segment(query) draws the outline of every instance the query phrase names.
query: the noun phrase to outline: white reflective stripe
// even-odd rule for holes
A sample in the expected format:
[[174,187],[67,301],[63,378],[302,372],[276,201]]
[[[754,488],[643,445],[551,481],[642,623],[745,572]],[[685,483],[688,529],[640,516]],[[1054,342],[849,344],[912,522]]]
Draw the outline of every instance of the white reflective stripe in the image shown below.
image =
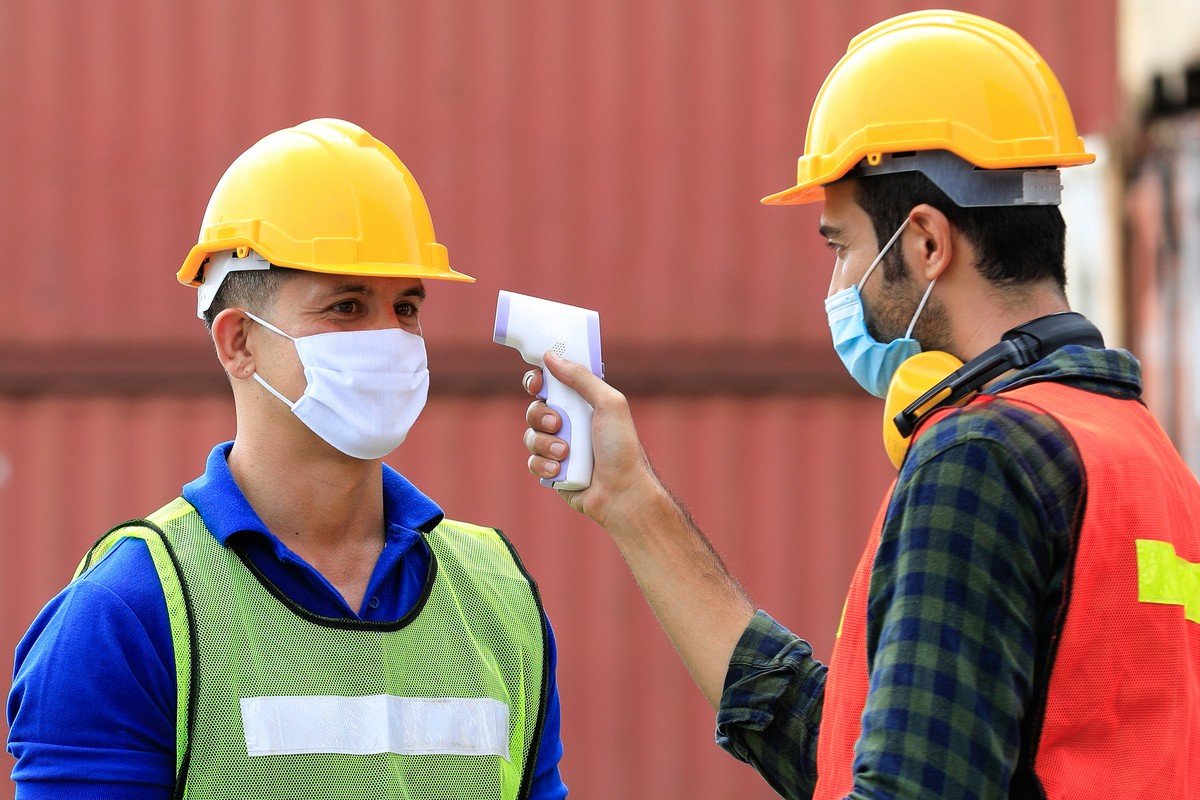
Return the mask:
[[241,698],[240,703],[248,756],[324,753],[369,754],[389,752],[405,755],[440,754],[471,755],[498,755],[509,761],[509,705],[491,698],[417,698],[375,695],[358,697],[320,696]]

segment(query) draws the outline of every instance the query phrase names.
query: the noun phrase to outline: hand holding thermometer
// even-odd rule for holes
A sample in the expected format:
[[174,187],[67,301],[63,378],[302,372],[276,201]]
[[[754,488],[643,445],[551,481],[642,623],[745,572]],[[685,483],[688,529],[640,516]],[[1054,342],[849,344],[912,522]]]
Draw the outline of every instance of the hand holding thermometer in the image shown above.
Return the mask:
[[593,466],[591,432],[592,408],[578,393],[559,382],[545,367],[543,357],[546,351],[554,351],[558,356],[586,366],[597,377],[603,378],[600,343],[599,316],[596,311],[506,291],[499,292],[494,333],[494,342],[517,349],[527,363],[541,368],[543,381],[539,396],[560,416],[562,423],[558,436],[568,443],[568,453],[556,477],[540,481],[546,486],[571,491],[584,489],[590,485]]

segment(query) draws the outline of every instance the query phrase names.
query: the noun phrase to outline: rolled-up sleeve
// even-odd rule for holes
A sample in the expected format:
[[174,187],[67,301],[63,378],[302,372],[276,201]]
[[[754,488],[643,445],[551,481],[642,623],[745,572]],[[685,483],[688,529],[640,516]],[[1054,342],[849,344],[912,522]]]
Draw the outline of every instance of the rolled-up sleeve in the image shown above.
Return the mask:
[[758,611],[743,633],[732,655],[717,716],[716,742],[736,758],[752,765],[779,793],[788,798],[810,798],[816,781],[816,745],[821,718],[827,667],[813,657],[809,644],[788,630],[763,611]]

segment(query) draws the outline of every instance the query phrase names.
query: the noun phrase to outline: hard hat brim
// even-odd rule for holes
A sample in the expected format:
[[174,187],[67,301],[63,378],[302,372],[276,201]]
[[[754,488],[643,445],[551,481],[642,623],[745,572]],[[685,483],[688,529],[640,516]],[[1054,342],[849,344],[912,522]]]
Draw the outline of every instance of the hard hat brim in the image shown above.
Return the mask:
[[799,184],[785,190],[763,197],[759,202],[764,205],[792,205],[805,204],[824,200],[824,190],[822,185]]
[[262,249],[261,244],[248,239],[237,238],[227,240],[207,241],[192,248],[177,274],[177,278],[181,284],[197,287],[202,283],[198,278],[205,259],[213,253],[244,247],[251,248],[275,266],[317,273],[364,277],[389,277],[425,279],[467,283],[475,283],[475,278],[446,267],[439,267],[417,264],[382,262],[365,262],[313,265],[275,257]]

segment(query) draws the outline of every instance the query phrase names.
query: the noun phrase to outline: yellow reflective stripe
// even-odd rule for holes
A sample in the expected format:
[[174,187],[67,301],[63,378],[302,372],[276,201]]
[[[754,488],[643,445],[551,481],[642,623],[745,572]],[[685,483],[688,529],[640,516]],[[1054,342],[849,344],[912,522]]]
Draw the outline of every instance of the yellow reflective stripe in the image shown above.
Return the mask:
[[846,613],[848,606],[849,596],[848,594],[844,601],[835,636],[836,639],[841,639]]
[[1183,606],[1186,619],[1200,624],[1200,563],[1192,563],[1176,555],[1175,546],[1168,542],[1140,539],[1135,541],[1137,552],[1139,602]]

